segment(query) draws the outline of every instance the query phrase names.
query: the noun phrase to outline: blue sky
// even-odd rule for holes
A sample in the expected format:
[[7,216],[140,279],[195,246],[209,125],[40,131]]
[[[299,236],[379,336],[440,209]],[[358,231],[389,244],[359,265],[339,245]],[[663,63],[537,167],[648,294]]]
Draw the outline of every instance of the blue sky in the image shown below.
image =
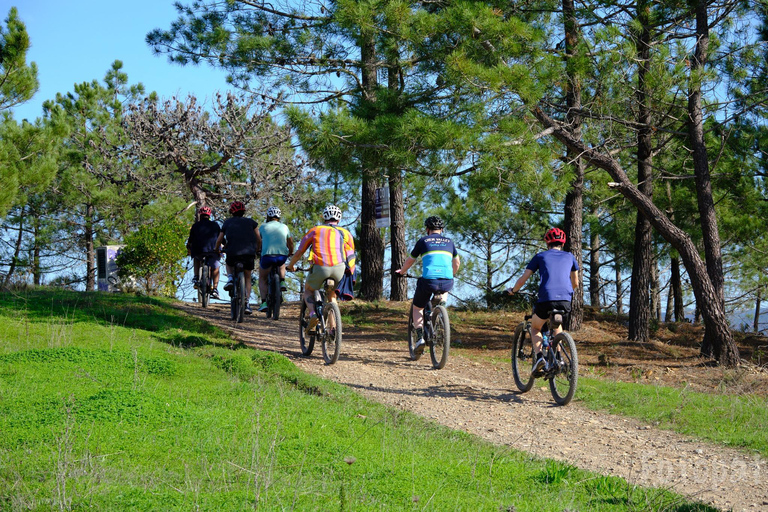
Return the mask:
[[101,81],[114,60],[120,60],[131,84],[142,82],[148,92],[154,90],[162,97],[194,93],[200,101],[210,100],[216,91],[226,89],[225,72],[206,66],[181,66],[170,64],[165,56],[155,56],[145,42],[146,34],[154,28],[167,29],[177,17],[172,0],[134,0],[127,2],[112,0],[0,0],[0,15],[4,26],[10,7],[15,6],[29,33],[32,47],[27,58],[37,64],[40,89],[31,100],[13,110],[15,120],[34,119],[41,116],[43,101],[55,98],[56,93],[72,92],[74,83],[89,82],[95,79]]

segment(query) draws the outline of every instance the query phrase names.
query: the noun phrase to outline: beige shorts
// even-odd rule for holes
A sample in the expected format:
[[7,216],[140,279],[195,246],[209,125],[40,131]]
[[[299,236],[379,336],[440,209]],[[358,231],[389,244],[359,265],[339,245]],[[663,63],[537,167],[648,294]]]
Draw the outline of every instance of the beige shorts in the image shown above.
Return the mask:
[[344,262],[337,265],[328,267],[326,266],[313,265],[311,269],[310,274],[307,278],[306,283],[312,290],[317,290],[321,288],[323,283],[326,279],[331,277],[335,279],[337,284],[340,282],[344,274],[345,268]]

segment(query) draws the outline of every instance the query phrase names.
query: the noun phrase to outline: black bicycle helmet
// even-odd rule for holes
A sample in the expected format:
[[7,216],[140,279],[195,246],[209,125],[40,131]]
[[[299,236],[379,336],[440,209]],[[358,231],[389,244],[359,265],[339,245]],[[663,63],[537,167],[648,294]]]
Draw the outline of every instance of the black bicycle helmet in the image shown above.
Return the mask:
[[442,230],[444,227],[444,221],[440,217],[436,216],[429,216],[425,221],[425,227],[430,230]]

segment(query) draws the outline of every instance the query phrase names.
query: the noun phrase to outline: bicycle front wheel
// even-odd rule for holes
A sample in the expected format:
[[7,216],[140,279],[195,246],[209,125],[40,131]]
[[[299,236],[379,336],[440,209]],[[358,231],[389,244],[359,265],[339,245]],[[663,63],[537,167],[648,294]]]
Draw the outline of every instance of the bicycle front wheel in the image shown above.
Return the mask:
[[342,323],[340,310],[338,306],[335,302],[330,302],[325,307],[324,318],[325,316],[325,329],[322,335],[322,350],[324,359],[327,365],[333,364],[339,359],[342,337]]
[[268,292],[270,299],[268,303],[268,309],[267,318],[269,318],[271,312],[271,317],[275,320],[279,319],[281,303],[281,289],[280,280],[278,275],[272,275]]
[[210,285],[209,280],[209,269],[207,265],[202,265],[201,274],[202,274],[198,282],[198,291],[199,297],[202,307],[206,308],[208,306],[209,302]]
[[550,380],[550,388],[552,396],[558,405],[567,405],[572,399],[576,389],[578,377],[578,358],[575,343],[570,334],[565,331],[556,335],[553,340],[553,349],[555,352],[555,363],[557,366],[557,370]]
[[532,367],[534,355],[532,341],[525,327],[525,323],[521,322],[517,327],[513,336],[511,355],[511,363],[513,376],[518,389],[522,392],[528,392],[532,387],[534,382],[534,378],[532,374]]
[[306,335],[305,330],[308,325],[309,317],[309,312],[303,298],[301,304],[299,320],[299,333],[302,355],[307,356],[311,355],[313,350],[315,341],[314,334]]
[[443,305],[438,305],[434,310],[432,314],[432,335],[429,341],[432,364],[434,369],[442,369],[447,362],[450,348],[450,323],[447,309]]

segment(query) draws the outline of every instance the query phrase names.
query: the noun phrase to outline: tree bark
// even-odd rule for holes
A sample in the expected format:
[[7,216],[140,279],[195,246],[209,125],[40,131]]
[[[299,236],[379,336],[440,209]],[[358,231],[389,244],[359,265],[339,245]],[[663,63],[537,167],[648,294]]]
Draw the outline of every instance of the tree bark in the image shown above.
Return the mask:
[[651,299],[651,312],[656,321],[661,322],[661,290],[659,274],[658,263],[655,253],[652,253],[651,272],[652,272],[651,281],[650,297]]
[[[638,104],[638,124],[640,128],[637,135],[637,150],[638,190],[650,199],[653,194],[652,171],[652,150],[651,111],[648,105],[648,85],[646,79],[650,63],[650,38],[648,14],[649,7],[646,1],[641,1],[638,5],[637,16],[640,28],[636,35],[635,42],[637,52],[638,70],[637,100]],[[636,221],[630,296],[629,319],[629,340],[644,342],[649,341],[650,299],[652,244],[652,229],[650,223],[638,209]]]
[[600,292],[600,243],[600,235],[595,231],[590,231],[590,283],[589,287],[590,295],[590,306],[597,311],[601,310]]
[[623,314],[623,300],[622,279],[620,265],[617,258],[614,267],[615,273],[616,299],[616,303],[617,315]]
[[681,274],[680,269],[680,260],[677,256],[671,257],[671,284],[673,291],[674,313],[674,321],[679,322],[684,321],[685,317],[683,299]]
[[[378,186],[378,169],[372,157],[368,156],[363,162],[361,217],[361,230],[359,247],[361,272],[361,298],[369,301],[380,300],[383,296],[383,267],[384,245],[380,232],[375,223],[375,191]],[[376,98],[377,76],[376,51],[374,40],[370,33],[364,33],[361,37],[361,49],[363,101],[368,102],[375,102]]]
[[671,278],[668,284],[667,299],[664,317],[664,322],[669,322],[673,321],[674,315],[674,291]]
[[[670,254],[670,291],[668,305],[667,309],[672,308],[672,314],[665,318],[665,321],[670,321],[670,316],[673,316],[675,322],[681,322],[685,319],[680,268],[680,259],[676,254]],[[675,214],[673,206],[671,186],[671,182],[667,179],[666,186],[666,192],[668,203],[667,215],[672,223],[675,223]]]
[[753,322],[753,330],[756,334],[760,331],[759,327],[760,323],[761,296],[761,288],[759,285],[756,291],[755,311]]
[[35,286],[40,286],[42,273],[41,271],[40,252],[40,220],[38,216],[33,216],[33,243],[31,259],[33,275],[33,282]]
[[23,238],[23,228],[25,216],[25,206],[20,207],[19,220],[18,235],[14,247],[14,251],[9,268],[4,280],[3,287],[6,288],[10,285],[11,280],[16,268],[18,260],[20,255]]
[[554,135],[560,142],[581,152],[584,159],[593,165],[606,171],[616,181],[611,186],[618,189],[651,223],[654,228],[679,252],[690,277],[697,303],[702,312],[707,332],[711,334],[717,350],[714,354],[716,360],[725,366],[734,367],[739,365],[739,353],[729,328],[723,303],[717,299],[717,293],[708,274],[706,264],[702,260],[695,245],[688,234],[673,224],[657,206],[630,181],[626,173],[612,156],[604,154],[586,146],[582,141],[576,139],[561,124],[550,117],[539,107],[535,107],[532,112],[544,127],[552,129]]
[[95,291],[96,272],[95,259],[94,236],[94,221],[95,209],[92,204],[86,204],[86,210],[84,219],[85,223],[83,238],[86,255],[86,291]]
[[[691,72],[688,102],[688,121],[689,137],[692,149],[697,200],[702,230],[706,267],[713,289],[713,300],[718,301],[720,308],[724,309],[724,284],[722,259],[720,241],[711,184],[711,180],[703,126],[702,97],[700,78],[708,59],[709,32],[708,22],[707,3],[702,0],[691,0],[691,6],[696,12],[696,32],[697,42],[690,66]],[[723,341],[706,330],[701,349],[702,355],[709,357],[724,350],[718,345]]]
[[[584,162],[578,153],[567,147],[567,157],[573,169],[574,177],[569,191],[566,196],[564,210],[564,226],[567,237],[564,250],[571,252],[576,258],[579,268],[579,289],[575,290],[572,300],[572,308],[569,318],[568,329],[575,332],[581,328],[583,321],[583,269],[582,242],[583,208]],[[565,42],[565,58],[567,79],[566,92],[566,101],[568,109],[566,117],[569,128],[576,139],[581,140],[582,119],[577,113],[581,108],[581,81],[573,61],[580,39],[579,27],[577,22],[573,0],[562,0],[563,7]]]
[[401,171],[392,168],[389,173],[390,217],[390,228],[391,268],[390,301],[407,301],[407,277],[396,274],[394,270],[401,268],[405,261],[407,254],[405,235],[404,202],[402,183],[403,177]]

